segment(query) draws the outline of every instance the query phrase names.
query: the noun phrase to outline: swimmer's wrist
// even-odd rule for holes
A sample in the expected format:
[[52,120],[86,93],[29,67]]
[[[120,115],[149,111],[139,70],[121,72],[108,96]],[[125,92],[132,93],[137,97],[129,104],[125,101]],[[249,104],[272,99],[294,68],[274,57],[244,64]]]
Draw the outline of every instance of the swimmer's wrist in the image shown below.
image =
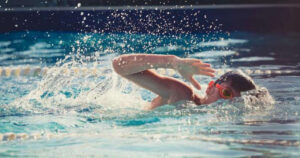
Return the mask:
[[177,70],[178,70],[179,67],[181,62],[181,58],[174,55],[173,57],[172,55],[171,67],[172,69]]

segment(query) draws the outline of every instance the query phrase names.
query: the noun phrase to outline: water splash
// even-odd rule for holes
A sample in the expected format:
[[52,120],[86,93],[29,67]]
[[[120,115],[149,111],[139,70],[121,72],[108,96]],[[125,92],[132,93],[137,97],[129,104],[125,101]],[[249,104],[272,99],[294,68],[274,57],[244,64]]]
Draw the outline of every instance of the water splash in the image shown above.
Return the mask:
[[246,107],[249,109],[256,110],[260,109],[261,110],[266,110],[264,109],[269,108],[276,103],[275,102],[275,101],[267,89],[268,88],[262,87],[257,87],[256,89],[244,92],[242,92],[242,98],[245,104],[245,108]]
[[[138,87],[130,84],[125,80],[117,76],[113,71],[110,64],[104,63],[112,60],[113,56],[108,57],[103,61],[99,61],[98,58],[103,58],[96,55],[94,56],[86,57],[78,54],[75,56],[68,56],[63,60],[58,62],[55,66],[48,69],[46,74],[39,83],[36,89],[32,90],[28,95],[17,99],[7,106],[12,110],[13,114],[17,108],[19,113],[26,114],[32,113],[36,114],[43,113],[63,113],[73,111],[80,111],[87,108],[96,109],[95,111],[105,113],[104,110],[111,110],[115,108],[121,109],[132,108],[142,109],[147,103],[141,96]],[[88,73],[80,75],[75,75],[76,71],[67,71],[73,68],[71,67],[85,67],[96,68],[101,67],[98,72],[97,76]],[[117,115],[117,110],[114,114]]]

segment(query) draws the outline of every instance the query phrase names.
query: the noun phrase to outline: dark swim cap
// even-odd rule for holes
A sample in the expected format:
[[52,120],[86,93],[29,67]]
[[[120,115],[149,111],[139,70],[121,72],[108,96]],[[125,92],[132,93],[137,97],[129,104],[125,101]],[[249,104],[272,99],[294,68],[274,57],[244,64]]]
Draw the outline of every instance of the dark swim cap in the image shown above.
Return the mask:
[[220,78],[215,81],[215,83],[220,83],[218,84],[225,82],[229,83],[231,87],[235,89],[237,91],[241,92],[251,90],[256,88],[256,86],[252,78],[240,71],[229,71],[221,76]]

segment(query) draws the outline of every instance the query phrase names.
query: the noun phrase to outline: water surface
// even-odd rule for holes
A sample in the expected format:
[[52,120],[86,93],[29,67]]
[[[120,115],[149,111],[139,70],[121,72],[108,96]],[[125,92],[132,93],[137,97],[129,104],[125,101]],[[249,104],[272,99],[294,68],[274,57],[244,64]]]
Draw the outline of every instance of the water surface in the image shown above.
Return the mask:
[[[36,76],[32,75],[8,76],[3,72],[0,78],[0,132],[3,136],[8,133],[19,135],[24,132],[27,136],[26,140],[18,139],[10,141],[0,141],[0,157],[22,157],[31,156],[50,157],[54,156],[67,157],[81,156],[86,157],[92,156],[125,157],[205,157],[213,156],[226,157],[266,156],[271,157],[295,157],[299,155],[300,137],[299,114],[300,110],[299,49],[299,37],[295,35],[265,34],[258,34],[239,32],[228,34],[215,34],[211,37],[203,34],[191,35],[109,34],[54,32],[36,32],[32,31],[0,34],[0,65],[2,69],[12,68],[31,69],[48,67],[47,75]],[[143,109],[155,95],[128,82],[114,73],[111,68],[111,60],[116,56],[129,53],[143,53],[172,54],[182,57],[190,57],[197,58],[212,64],[214,68],[225,71],[229,69],[249,70],[254,71],[251,75],[259,86],[266,87],[275,100],[275,104],[252,106],[239,99],[233,102],[221,100],[211,105],[197,107],[188,103],[185,108],[168,105],[158,108],[153,111],[144,111]],[[197,77],[204,90],[196,92],[203,95],[207,84],[212,79],[207,77]],[[96,75],[82,73],[84,68],[98,70]],[[80,75],[73,72],[65,73],[65,70],[71,70],[78,67]],[[256,70],[271,70],[268,74],[255,73]],[[180,77],[176,74],[168,73],[174,77]],[[274,73],[283,72],[287,70],[291,73]]]

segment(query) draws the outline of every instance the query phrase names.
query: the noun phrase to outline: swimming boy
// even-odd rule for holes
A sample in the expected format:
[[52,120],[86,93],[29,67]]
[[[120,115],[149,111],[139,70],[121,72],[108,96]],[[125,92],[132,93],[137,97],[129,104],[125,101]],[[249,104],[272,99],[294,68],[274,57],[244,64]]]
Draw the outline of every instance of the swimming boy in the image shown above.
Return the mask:
[[201,60],[189,58],[182,58],[172,55],[141,54],[130,54],[128,55],[121,55],[113,60],[113,67],[116,73],[140,86],[149,90],[158,95],[157,97],[153,99],[149,108],[147,109],[153,109],[165,104],[172,104],[180,101],[187,100],[193,101],[196,105],[209,104],[221,99],[231,99],[235,97],[239,97],[241,92],[255,89],[255,84],[251,78],[241,73],[234,71],[228,72],[221,76],[218,80],[210,82],[208,87],[206,90],[206,96],[200,96],[194,93],[193,89],[185,83],[175,78],[163,76],[149,69],[162,68],[169,68],[178,71],[181,76],[190,82],[196,89],[201,89],[201,87],[197,80],[194,79],[193,75],[204,75],[214,77],[215,70],[212,68],[210,64],[204,63]]

